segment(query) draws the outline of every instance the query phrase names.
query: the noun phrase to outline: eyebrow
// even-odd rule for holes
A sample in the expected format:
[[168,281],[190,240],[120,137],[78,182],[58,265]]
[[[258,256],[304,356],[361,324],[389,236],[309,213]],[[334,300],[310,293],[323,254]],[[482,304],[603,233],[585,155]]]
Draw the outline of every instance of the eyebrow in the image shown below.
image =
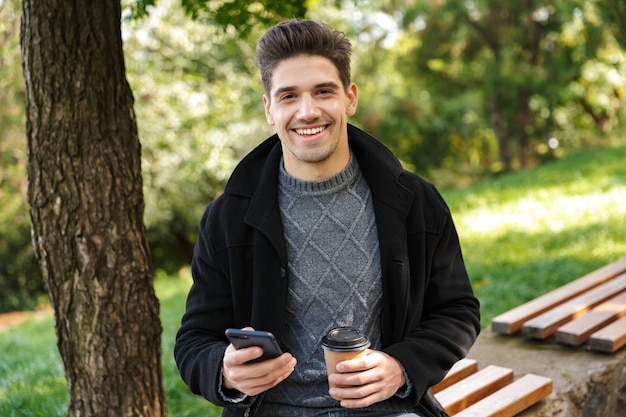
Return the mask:
[[[340,87],[337,83],[330,81],[329,82],[325,82],[314,85],[314,89],[324,88],[339,89]],[[299,88],[295,86],[287,86],[276,89],[272,95],[275,97],[281,94],[282,93],[295,91]]]

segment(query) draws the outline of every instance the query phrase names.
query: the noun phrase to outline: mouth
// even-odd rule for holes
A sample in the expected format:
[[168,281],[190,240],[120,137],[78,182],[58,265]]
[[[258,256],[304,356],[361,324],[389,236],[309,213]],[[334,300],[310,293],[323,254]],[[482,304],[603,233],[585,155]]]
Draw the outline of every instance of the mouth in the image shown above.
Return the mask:
[[326,129],[327,126],[318,126],[320,127],[310,128],[297,128],[293,130],[299,135],[304,136],[310,136],[315,135],[322,132]]

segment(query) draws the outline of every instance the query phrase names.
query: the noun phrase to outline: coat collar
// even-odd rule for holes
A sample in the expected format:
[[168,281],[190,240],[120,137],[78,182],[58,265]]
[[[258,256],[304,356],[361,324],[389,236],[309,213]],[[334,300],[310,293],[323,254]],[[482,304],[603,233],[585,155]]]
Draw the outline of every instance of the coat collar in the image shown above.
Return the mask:
[[[248,154],[235,169],[225,189],[226,193],[250,199],[250,205],[245,220],[251,226],[266,230],[275,243],[282,242],[279,246],[284,247],[277,200],[278,168],[283,152],[277,135],[273,135]],[[349,124],[348,133],[350,147],[370,187],[375,204],[381,204],[401,217],[405,217],[412,203],[413,194],[402,185],[400,179],[404,171],[398,159],[379,141],[363,131]]]

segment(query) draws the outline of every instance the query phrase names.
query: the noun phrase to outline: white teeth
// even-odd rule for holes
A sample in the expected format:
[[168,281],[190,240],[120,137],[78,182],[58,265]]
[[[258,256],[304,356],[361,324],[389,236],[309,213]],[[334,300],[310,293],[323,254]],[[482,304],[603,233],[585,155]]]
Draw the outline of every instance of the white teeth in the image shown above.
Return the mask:
[[322,127],[317,127],[319,128],[309,129],[298,129],[294,130],[300,135],[313,135],[321,132],[326,128]]

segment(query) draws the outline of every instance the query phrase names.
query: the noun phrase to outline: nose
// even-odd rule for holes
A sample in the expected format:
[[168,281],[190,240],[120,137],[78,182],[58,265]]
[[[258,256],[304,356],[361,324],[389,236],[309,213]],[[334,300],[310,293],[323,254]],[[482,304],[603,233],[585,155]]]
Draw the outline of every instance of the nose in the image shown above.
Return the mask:
[[319,109],[313,96],[309,94],[303,94],[301,97],[297,114],[297,117],[302,120],[310,120],[317,119],[321,113]]

